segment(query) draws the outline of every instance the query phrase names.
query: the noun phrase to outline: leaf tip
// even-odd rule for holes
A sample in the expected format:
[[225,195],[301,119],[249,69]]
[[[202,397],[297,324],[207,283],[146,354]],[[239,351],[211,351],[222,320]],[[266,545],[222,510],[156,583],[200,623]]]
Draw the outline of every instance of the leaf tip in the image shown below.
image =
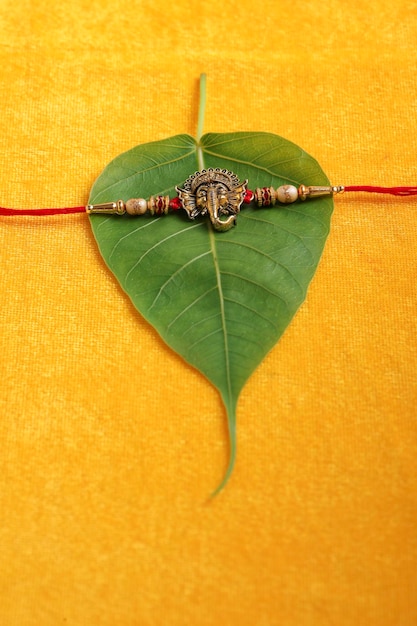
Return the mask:
[[229,458],[227,467],[224,476],[220,483],[210,496],[210,500],[216,497],[224,489],[228,482],[232,474],[234,468],[236,457],[236,418],[235,407],[227,409],[228,428],[229,436]]

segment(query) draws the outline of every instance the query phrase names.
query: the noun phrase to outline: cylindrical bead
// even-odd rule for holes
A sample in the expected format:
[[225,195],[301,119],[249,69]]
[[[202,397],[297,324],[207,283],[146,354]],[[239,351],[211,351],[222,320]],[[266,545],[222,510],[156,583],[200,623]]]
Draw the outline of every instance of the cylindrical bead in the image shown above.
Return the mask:
[[306,198],[310,198],[326,196],[331,196],[338,193],[343,193],[344,189],[344,186],[309,186],[301,185],[298,190],[300,199],[305,200]]
[[87,205],[86,210],[87,214],[97,213],[108,214],[114,214],[123,215],[126,211],[124,202],[121,199],[116,202],[112,202],[96,204],[91,204]]
[[151,196],[147,203],[148,209],[151,215],[163,215],[168,213],[169,207],[169,195],[161,196],[157,196]]
[[256,188],[254,193],[254,197],[259,207],[264,207],[271,206],[275,205],[276,199],[276,190],[272,187],[263,187],[261,188]]

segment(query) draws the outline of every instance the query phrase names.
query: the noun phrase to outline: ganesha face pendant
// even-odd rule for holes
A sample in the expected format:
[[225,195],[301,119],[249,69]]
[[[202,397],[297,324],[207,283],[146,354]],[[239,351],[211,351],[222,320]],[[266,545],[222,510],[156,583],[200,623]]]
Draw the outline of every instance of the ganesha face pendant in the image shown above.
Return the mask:
[[194,219],[199,216],[208,215],[215,230],[220,231],[229,230],[235,223],[236,217],[239,212],[247,190],[247,180],[240,182],[237,176],[229,170],[218,168],[208,168],[189,176],[182,188],[176,187],[179,198],[190,219]]

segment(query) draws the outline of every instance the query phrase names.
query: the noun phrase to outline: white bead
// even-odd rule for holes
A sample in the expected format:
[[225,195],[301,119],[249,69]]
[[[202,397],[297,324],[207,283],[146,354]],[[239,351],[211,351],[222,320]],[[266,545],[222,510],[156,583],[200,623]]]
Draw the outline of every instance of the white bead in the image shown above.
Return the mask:
[[147,209],[147,201],[141,197],[137,199],[131,199],[126,202],[126,210],[128,214],[133,215],[142,215],[146,213]]
[[276,190],[277,200],[281,203],[290,203],[295,202],[298,198],[298,191],[296,187],[292,185],[282,185]]

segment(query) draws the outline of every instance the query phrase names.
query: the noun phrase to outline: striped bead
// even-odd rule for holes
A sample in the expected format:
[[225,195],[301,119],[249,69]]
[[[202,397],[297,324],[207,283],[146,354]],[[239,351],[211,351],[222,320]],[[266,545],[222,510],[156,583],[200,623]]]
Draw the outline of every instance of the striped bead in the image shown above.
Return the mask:
[[274,206],[276,202],[276,190],[272,187],[264,187],[260,188],[255,188],[255,198],[258,205],[260,207]]
[[148,209],[151,215],[155,215],[159,216],[167,214],[169,209],[169,204],[170,200],[168,194],[167,196],[163,196],[157,195],[159,196],[151,196],[148,201],[147,206],[148,204]]

